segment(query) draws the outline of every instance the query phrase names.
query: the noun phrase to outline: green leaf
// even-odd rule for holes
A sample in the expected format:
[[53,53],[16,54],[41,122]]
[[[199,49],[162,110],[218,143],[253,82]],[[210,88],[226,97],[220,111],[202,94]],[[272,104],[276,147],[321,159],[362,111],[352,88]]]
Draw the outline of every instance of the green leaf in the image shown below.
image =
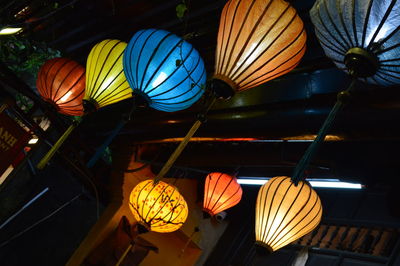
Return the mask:
[[185,3],[180,3],[182,4],[178,4],[176,7],[176,14],[179,19],[182,19],[183,18],[186,11],[187,11],[187,7]]

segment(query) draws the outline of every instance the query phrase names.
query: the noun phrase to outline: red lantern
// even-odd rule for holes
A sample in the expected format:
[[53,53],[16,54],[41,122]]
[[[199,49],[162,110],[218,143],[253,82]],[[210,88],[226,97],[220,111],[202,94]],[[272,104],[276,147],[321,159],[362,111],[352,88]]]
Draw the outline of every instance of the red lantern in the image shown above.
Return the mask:
[[203,205],[203,210],[213,216],[214,215],[234,206],[241,201],[242,194],[242,189],[236,178],[227,174],[217,172],[213,172],[206,177],[205,186],[204,198]]
[[85,85],[85,69],[76,62],[65,58],[55,58],[47,61],[41,68],[38,74],[37,83],[36,81],[37,88],[42,98],[53,106],[60,113],[73,116],[81,116],[83,113],[82,99],[84,95]]

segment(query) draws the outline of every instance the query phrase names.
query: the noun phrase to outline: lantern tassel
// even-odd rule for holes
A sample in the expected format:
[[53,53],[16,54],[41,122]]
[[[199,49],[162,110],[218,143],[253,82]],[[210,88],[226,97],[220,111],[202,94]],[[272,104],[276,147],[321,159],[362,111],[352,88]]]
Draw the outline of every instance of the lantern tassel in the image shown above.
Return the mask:
[[109,146],[112,141],[125,125],[128,122],[124,119],[120,121],[116,127],[103,143],[99,148],[97,148],[96,152],[87,163],[86,166],[89,168],[93,167],[94,165],[102,155],[107,146]]
[[332,126],[338,113],[347,103],[351,90],[355,87],[356,79],[354,78],[349,86],[347,90],[338,93],[337,100],[334,106],[331,110],[328,116],[324,122],[317,135],[317,136],[307,149],[306,151],[294,170],[292,177],[292,180],[296,186],[299,181],[304,178],[304,172],[309,165],[310,162],[315,155],[318,151],[321,145]]
[[75,120],[70,126],[47,153],[41,160],[37,165],[37,168],[41,170],[42,169],[44,168],[49,161],[50,160],[65,141],[75,128],[79,125],[80,121],[81,120]]

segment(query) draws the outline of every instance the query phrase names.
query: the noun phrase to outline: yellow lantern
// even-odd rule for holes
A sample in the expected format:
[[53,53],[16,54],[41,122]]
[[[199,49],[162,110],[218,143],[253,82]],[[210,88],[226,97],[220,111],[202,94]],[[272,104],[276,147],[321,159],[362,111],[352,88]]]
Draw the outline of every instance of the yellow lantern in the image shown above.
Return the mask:
[[86,112],[96,110],[107,105],[115,103],[128,98],[132,97],[132,91],[126,79],[123,69],[123,54],[126,47],[127,43],[117,40],[113,40],[107,39],[95,45],[88,56],[86,70],[86,87],[84,99],[84,107]]
[[274,177],[261,187],[258,194],[256,205],[256,220],[255,224],[256,240],[256,244],[265,248],[270,252],[275,251],[303,236],[316,228],[321,221],[322,211],[322,207],[321,202],[317,194],[308,184],[300,180],[297,186],[293,183],[290,177],[280,177]]
[[174,186],[161,181],[156,182],[151,179],[139,183],[132,191],[130,195],[129,206],[136,220],[148,230],[163,233],[173,232],[179,229],[187,219],[188,213],[188,206],[182,195],[178,191],[178,189]]

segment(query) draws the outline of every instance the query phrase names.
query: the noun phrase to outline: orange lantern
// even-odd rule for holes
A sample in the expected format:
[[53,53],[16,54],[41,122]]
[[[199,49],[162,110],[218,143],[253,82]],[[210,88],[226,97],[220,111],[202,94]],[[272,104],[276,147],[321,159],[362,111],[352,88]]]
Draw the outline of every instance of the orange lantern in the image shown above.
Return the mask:
[[214,78],[215,90],[220,90],[218,94],[231,94],[235,91],[242,91],[259,85],[284,74],[293,69],[299,62],[304,54],[306,47],[306,34],[303,23],[296,10],[283,0],[231,0],[226,3],[221,16],[217,44],[215,70]]
[[85,85],[85,69],[75,61],[65,58],[55,58],[47,61],[40,69],[36,83],[38,91],[43,99],[54,107],[60,113],[73,116],[81,116],[83,112],[82,100],[84,95]]
[[297,187],[293,182],[290,177],[280,176],[282,177],[275,177],[271,179],[261,187],[258,193],[256,205],[256,220],[255,224],[256,240],[256,244],[265,248],[270,252],[276,251],[284,246],[289,244],[315,229],[321,220],[322,214],[322,207],[320,199],[315,191],[304,181],[299,181]]
[[152,231],[164,233],[172,232],[178,230],[186,220],[188,215],[188,207],[186,202],[183,197],[174,186],[161,181],[156,182],[155,180],[146,180],[135,186],[130,195],[129,206],[136,220],[149,231]]
[[242,189],[236,178],[227,174],[216,172],[209,174],[206,178],[205,184],[205,188],[203,206],[203,210],[208,213],[212,216],[234,206],[240,202],[242,195]]

